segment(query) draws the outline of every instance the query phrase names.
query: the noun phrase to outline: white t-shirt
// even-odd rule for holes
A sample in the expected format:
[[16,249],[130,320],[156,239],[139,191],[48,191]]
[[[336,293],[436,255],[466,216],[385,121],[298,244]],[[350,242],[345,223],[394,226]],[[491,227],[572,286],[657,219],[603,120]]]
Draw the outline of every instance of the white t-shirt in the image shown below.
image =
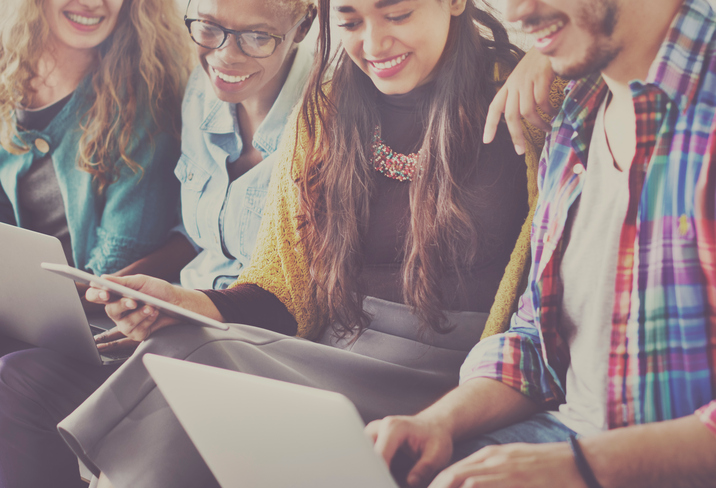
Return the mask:
[[566,247],[560,267],[560,276],[564,286],[560,332],[570,346],[571,361],[566,380],[566,401],[554,415],[569,428],[584,436],[596,434],[607,428],[606,404],[610,339],[619,241],[629,202],[628,171],[621,171],[616,165],[607,141],[604,124],[605,100],[598,112],[590,146],[586,170],[580,177],[585,179],[581,196],[571,210],[565,233]]

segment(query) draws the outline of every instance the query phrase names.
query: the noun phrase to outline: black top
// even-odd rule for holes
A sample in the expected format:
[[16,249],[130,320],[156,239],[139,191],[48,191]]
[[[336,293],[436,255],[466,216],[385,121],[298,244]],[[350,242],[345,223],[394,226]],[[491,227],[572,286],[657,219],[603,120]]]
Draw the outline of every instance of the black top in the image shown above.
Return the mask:
[[[488,312],[528,211],[526,181],[526,169],[523,157],[517,155],[505,127],[501,126],[494,142],[483,148],[479,170],[474,172],[473,185],[476,205],[472,208],[472,217],[484,234],[475,264],[463,270],[463,282],[460,287],[455,273],[446,273],[441,288],[448,310]],[[365,241],[364,263],[359,282],[361,293],[395,302],[402,302],[402,280],[401,265],[404,258],[403,248],[410,221],[409,193],[411,183],[398,181],[387,177],[376,171],[374,175],[374,191],[371,196],[370,219]],[[379,95],[378,106],[381,122],[381,136],[384,142],[395,151],[406,154],[418,151],[424,136],[427,116],[425,108],[433,86],[429,84],[402,95]],[[275,296],[254,285],[241,285],[229,290],[204,292],[209,296],[227,321],[245,323],[291,334],[296,333],[296,322]]]
[[68,102],[74,93],[71,93],[62,99],[50,105],[38,110],[30,110],[16,109],[16,115],[17,123],[22,129],[27,130],[43,131]]

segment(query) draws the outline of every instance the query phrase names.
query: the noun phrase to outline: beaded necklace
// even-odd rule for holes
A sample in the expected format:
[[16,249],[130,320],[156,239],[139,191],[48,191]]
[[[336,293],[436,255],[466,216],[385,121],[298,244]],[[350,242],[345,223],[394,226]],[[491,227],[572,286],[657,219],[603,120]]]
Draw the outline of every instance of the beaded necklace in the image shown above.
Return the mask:
[[414,175],[418,159],[422,151],[406,155],[395,152],[382,141],[380,134],[380,126],[377,126],[374,132],[372,140],[373,164],[375,169],[387,177],[400,181],[411,181]]

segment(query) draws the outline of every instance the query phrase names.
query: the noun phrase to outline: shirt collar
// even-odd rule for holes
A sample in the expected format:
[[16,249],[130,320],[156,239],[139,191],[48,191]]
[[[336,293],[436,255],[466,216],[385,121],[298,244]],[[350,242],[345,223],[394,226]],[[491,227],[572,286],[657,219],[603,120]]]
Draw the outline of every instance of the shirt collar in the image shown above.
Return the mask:
[[[703,68],[708,52],[713,45],[713,39],[716,28],[715,14],[707,0],[685,0],[670,27],[666,37],[660,48],[657,56],[649,71],[645,84],[652,84],[659,88],[684,111],[689,105],[698,89]],[[632,90],[638,87],[638,82],[636,87],[632,83]]]
[[214,134],[226,134],[238,132],[238,122],[236,116],[236,109],[235,104],[222,101],[217,97],[211,84],[211,79],[207,76],[203,76],[205,85],[203,90],[204,100],[204,105],[203,110],[204,118],[200,125],[200,130]]

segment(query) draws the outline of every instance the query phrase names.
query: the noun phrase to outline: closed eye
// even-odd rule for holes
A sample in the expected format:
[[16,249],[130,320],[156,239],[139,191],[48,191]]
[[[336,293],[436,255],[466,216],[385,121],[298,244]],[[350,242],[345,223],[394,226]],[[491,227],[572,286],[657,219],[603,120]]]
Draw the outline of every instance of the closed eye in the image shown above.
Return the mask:
[[413,12],[411,10],[410,12],[397,16],[388,16],[386,17],[389,21],[394,22],[400,22],[404,20],[405,20],[411,16]]
[[338,27],[351,31],[351,30],[355,30],[361,23],[361,21],[355,21],[353,22],[346,22],[338,24]]

